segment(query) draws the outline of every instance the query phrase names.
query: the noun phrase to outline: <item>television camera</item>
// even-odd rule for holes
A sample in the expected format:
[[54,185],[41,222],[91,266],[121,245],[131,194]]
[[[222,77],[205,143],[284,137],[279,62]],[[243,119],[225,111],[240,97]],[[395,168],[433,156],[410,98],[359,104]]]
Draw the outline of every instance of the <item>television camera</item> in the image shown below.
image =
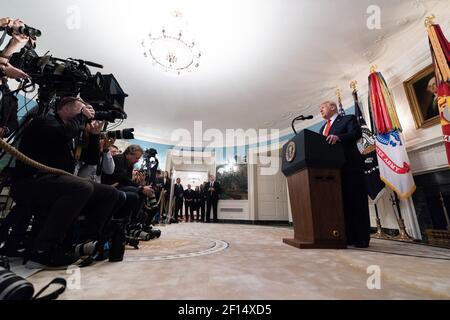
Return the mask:
[[124,111],[124,105],[125,99],[128,95],[124,92],[115,78],[113,74],[101,74],[100,72],[92,73],[89,67],[98,68],[103,68],[102,65],[88,61],[70,58],[64,59],[57,58],[47,54],[43,56],[39,56],[34,49],[27,45],[19,52],[12,55],[10,62],[13,66],[22,70],[31,76],[31,80],[26,80],[20,89],[25,91],[38,85],[38,114],[44,114],[53,109],[57,101],[61,98],[67,96],[80,96],[83,100],[92,105],[97,113],[103,113],[101,120],[106,120],[112,122],[117,119],[126,119],[127,115]]

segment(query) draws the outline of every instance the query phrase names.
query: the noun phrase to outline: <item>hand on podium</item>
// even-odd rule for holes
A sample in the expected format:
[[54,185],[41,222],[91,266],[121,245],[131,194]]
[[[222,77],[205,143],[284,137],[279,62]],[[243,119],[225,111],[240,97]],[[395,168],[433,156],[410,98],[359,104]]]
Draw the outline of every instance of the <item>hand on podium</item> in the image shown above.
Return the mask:
[[339,137],[335,135],[331,135],[327,136],[326,140],[329,144],[333,145],[336,144],[336,143],[341,141]]

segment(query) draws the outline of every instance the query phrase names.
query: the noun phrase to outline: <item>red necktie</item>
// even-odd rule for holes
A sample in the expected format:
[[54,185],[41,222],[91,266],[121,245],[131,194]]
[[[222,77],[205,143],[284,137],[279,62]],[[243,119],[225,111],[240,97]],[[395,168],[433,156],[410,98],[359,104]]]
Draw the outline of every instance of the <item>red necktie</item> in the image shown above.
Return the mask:
[[329,119],[328,118],[326,126],[323,132],[323,135],[327,137],[329,135],[329,131],[331,127],[331,120]]

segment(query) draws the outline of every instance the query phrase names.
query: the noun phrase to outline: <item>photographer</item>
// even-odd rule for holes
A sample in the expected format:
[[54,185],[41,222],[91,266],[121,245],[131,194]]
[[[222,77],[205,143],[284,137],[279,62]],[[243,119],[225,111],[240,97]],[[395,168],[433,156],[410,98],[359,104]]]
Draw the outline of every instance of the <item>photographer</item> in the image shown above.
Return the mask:
[[139,202],[132,215],[132,221],[137,219],[142,208],[146,197],[154,197],[154,191],[150,186],[144,185],[144,180],[138,175],[138,180],[133,180],[133,170],[134,166],[141,158],[144,152],[140,146],[136,145],[131,145],[126,148],[123,154],[119,154],[113,157],[115,165],[115,169],[112,175],[104,174],[102,177],[102,182],[109,185],[118,184],[117,188],[122,191],[129,192],[133,192],[139,194]]
[[[62,244],[75,219],[82,214],[86,217],[87,227],[83,238],[93,240],[99,238],[103,230],[104,225],[111,216],[115,204],[119,198],[119,192],[112,187],[103,185],[69,175],[52,174],[38,170],[21,161],[17,161],[12,187],[12,196],[17,203],[25,204],[31,209],[46,208],[37,212],[35,218],[44,222],[42,229],[38,231],[37,236],[30,251],[26,253],[27,265],[33,267],[59,267],[74,263],[74,258],[66,253]],[[29,157],[45,165],[73,173],[75,168],[75,160],[73,150],[74,140],[79,134],[88,120],[94,118],[95,110],[78,98],[72,97],[62,98],[57,106],[55,115],[46,115],[35,118],[25,130],[18,149]],[[83,159],[88,163],[96,163],[97,159]],[[95,154],[95,152],[87,152],[86,154]]]
[[[88,136],[88,146],[86,150],[97,150],[97,143],[99,146],[99,154],[97,155],[98,161],[94,164],[85,163],[83,162],[79,163],[78,176],[90,178],[93,182],[101,183],[101,173],[110,174],[114,173],[115,166],[112,154],[109,148],[114,144],[115,140],[105,137],[101,137],[101,131],[104,126],[104,122],[96,121],[86,124],[86,132]],[[95,158],[95,154],[91,156]],[[90,131],[92,134],[88,135]]]
[[[97,121],[93,121],[87,124],[88,146],[87,150],[95,153],[86,157],[95,159],[97,156],[97,161],[96,165],[83,162],[79,164],[78,176],[88,178],[97,183],[101,183],[102,173],[112,175],[115,169],[115,165],[111,149],[116,140],[100,134],[104,126],[104,122]],[[113,218],[118,219],[123,219],[128,221],[133,208],[135,208],[138,202],[138,196],[132,193],[128,192],[119,191],[121,197],[115,207]],[[96,150],[98,150],[100,154],[95,154]],[[100,146],[99,151],[96,145]]]
[[[1,52],[0,57],[0,79],[5,77],[15,79],[26,79],[30,77],[27,74],[21,70],[14,67],[9,63],[9,59],[10,59],[13,53],[21,49],[25,44],[29,43],[34,44],[34,39],[31,39],[30,37],[17,32],[13,31],[11,35],[11,39],[5,49]],[[14,20],[7,18],[2,18],[0,21],[0,26],[5,27],[16,28],[25,26],[24,22],[18,19]]]
[[[9,62],[9,58],[14,52],[18,50],[26,43],[30,41],[29,37],[17,33],[13,33],[10,41],[4,50],[0,54],[0,138],[6,138],[18,128],[18,117],[17,119],[18,105],[17,98],[11,94],[11,92],[7,84],[7,78],[25,79],[30,77],[25,72],[12,66]],[[11,27],[15,26],[18,27],[24,25],[21,20],[13,20],[9,18],[2,18],[0,21],[0,27]]]

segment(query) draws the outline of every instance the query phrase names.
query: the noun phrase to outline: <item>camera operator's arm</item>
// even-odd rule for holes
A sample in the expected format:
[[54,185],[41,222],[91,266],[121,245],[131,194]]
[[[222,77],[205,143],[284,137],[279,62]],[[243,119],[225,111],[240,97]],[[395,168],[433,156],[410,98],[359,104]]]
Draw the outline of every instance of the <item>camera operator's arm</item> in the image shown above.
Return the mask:
[[[8,44],[2,52],[1,56],[6,58],[9,59],[12,55],[15,52],[20,50],[26,43],[30,41],[30,37],[26,36],[26,35],[15,32],[13,32],[10,40]],[[25,25],[23,21],[19,19],[17,19],[12,22],[13,23],[9,22],[8,26],[13,27],[24,27]]]
[[88,140],[87,147],[82,151],[81,158],[86,164],[91,165],[97,165],[99,162],[101,149],[100,148],[100,133],[103,127],[103,123],[98,121],[93,121],[86,124],[86,128],[85,131],[88,136]]
[[110,139],[104,138],[106,139],[101,139],[100,143],[100,147],[102,151],[102,155],[103,159],[102,164],[102,172],[106,174],[113,174],[115,169],[115,164],[110,149],[109,151],[110,146],[114,145],[115,141],[115,139]]
[[4,64],[2,63],[3,59],[1,57],[0,60],[0,77],[6,76],[6,77],[14,79],[28,79],[30,78],[28,74],[27,74],[21,70],[12,66],[12,65],[8,63]]

